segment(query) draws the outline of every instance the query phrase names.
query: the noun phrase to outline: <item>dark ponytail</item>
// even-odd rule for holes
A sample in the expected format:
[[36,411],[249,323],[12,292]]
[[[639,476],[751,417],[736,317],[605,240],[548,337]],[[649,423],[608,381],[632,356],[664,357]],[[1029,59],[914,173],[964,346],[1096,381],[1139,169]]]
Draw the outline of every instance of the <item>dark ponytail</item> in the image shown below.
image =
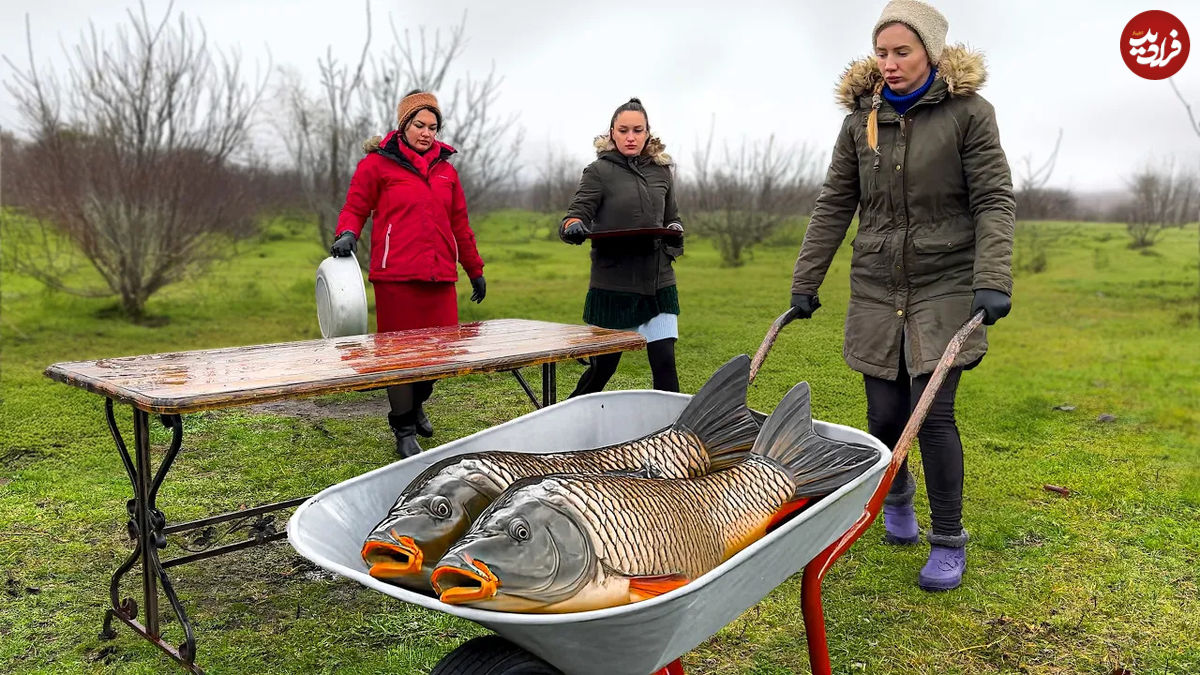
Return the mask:
[[610,121],[610,130],[612,129],[618,116],[623,112],[630,111],[634,111],[642,113],[645,120],[648,132],[650,127],[647,113],[639,98],[633,97],[627,102],[619,106],[614,112]]

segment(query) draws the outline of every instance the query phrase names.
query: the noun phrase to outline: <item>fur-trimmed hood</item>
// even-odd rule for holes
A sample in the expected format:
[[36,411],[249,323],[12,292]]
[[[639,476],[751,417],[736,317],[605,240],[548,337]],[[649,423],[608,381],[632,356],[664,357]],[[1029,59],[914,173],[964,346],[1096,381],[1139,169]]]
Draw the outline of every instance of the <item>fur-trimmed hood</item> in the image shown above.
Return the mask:
[[[985,85],[987,75],[984,55],[961,44],[946,47],[937,66],[936,81],[944,81],[949,97],[963,97],[973,95]],[[870,56],[851,63],[844,72],[835,91],[837,102],[850,113],[860,108],[869,109],[871,95],[883,77],[877,67],[875,57]]]
[[[670,166],[674,163],[672,157],[665,152],[665,144],[656,136],[650,135],[643,150],[641,155],[649,158],[656,164],[663,166]],[[609,133],[605,133],[595,137],[593,145],[598,156],[610,151],[616,151],[615,143],[613,142]]]

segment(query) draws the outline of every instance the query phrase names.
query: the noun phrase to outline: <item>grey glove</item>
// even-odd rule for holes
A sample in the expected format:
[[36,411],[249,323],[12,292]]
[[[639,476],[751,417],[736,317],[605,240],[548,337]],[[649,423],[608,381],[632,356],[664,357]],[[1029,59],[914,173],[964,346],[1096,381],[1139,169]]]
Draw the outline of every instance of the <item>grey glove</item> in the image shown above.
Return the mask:
[[351,232],[347,231],[337,237],[331,247],[330,252],[333,257],[348,257],[355,254],[357,237]]

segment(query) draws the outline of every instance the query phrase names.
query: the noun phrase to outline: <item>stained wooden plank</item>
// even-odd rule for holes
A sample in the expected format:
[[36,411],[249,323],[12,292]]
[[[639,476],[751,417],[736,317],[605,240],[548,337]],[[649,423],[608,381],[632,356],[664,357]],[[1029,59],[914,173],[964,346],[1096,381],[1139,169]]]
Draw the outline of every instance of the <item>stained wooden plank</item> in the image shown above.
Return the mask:
[[517,319],[498,319],[445,327],[328,339],[56,363],[45,369],[45,376],[158,414],[176,414],[289,398],[364,389],[483,372],[493,372],[646,347],[644,338],[637,333],[586,326]]

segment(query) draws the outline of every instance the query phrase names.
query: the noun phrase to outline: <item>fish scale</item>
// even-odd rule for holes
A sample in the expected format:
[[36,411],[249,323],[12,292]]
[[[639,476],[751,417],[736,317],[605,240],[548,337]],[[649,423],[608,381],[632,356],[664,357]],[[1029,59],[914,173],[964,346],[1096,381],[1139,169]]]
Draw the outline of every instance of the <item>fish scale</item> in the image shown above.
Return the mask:
[[[703,475],[709,468],[709,455],[695,435],[673,428],[668,428],[642,439],[596,449],[543,455],[539,454],[512,452],[495,452],[459,458],[454,465],[440,467],[475,483],[490,484],[498,492],[521,479],[556,473],[585,474],[612,472],[629,472],[631,467],[652,467],[655,473],[654,477],[669,478],[688,478]],[[403,506],[403,501],[397,501],[389,515]]]
[[[794,486],[788,472],[771,462],[753,458],[719,473],[684,481],[647,481],[621,476],[553,477],[542,484],[551,491],[564,495],[569,503],[575,505],[598,545],[597,556],[609,567],[627,576],[638,576],[682,573],[693,579],[709,570],[759,536],[766,523],[792,495]],[[697,509],[679,509],[679,504],[695,504]]]
[[668,429],[636,442],[620,444],[599,449],[544,455],[524,453],[496,452],[480,459],[480,470],[497,474],[510,484],[522,478],[557,473],[598,473],[629,470],[631,466],[650,465],[659,472],[663,478],[685,478],[703,475],[708,468],[709,457],[696,436],[672,429]]

